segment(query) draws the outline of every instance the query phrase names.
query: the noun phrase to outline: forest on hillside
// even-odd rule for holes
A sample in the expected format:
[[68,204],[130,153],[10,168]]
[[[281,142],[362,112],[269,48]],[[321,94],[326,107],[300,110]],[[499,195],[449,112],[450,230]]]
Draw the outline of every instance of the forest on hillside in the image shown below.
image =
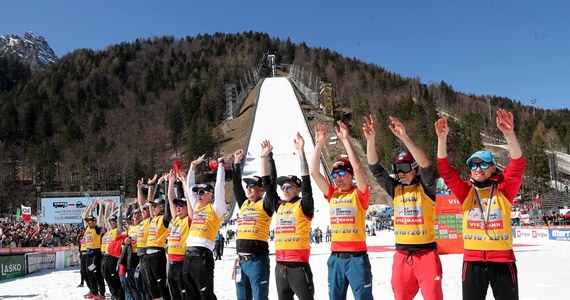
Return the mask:
[[389,164],[401,147],[387,127],[388,115],[399,117],[408,128],[409,133],[431,158],[435,158],[436,140],[433,124],[442,111],[451,116],[450,154],[452,162],[461,165],[468,154],[482,148],[481,131],[490,138],[500,139],[500,133],[489,119],[488,99],[493,110],[504,108],[514,112],[518,135],[529,163],[524,185],[531,191],[545,188],[548,177],[548,157],[543,150],[552,149],[568,153],[570,142],[570,111],[534,109],[506,98],[490,95],[473,95],[456,91],[448,83],[422,84],[419,78],[406,78],[379,66],[348,58],[328,49],[310,48],[304,43],[297,44],[256,32],[246,32],[238,34],[208,34],[178,39],[169,36],[149,38],[113,45],[102,51],[81,49],[64,56],[52,67],[34,76],[8,58],[0,61],[0,122],[0,198],[7,202],[1,206],[0,213],[11,212],[20,203],[35,204],[34,192],[39,185],[43,191],[117,190],[124,185],[130,197],[135,193],[136,179],[169,169],[171,161],[181,159],[187,164],[200,153],[215,158],[219,144],[225,139],[219,126],[226,117],[224,84],[235,83],[239,90],[253,69],[262,77],[269,74],[262,64],[267,53],[275,54],[281,65],[294,64],[333,83],[336,117],[350,125],[353,136],[363,141],[361,129],[363,115],[374,114],[378,122],[378,152],[382,163]]

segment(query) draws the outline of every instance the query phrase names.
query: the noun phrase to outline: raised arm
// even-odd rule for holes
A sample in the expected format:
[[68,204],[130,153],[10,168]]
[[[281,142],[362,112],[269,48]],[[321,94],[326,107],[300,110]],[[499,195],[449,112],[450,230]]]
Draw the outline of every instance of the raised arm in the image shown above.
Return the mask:
[[315,138],[315,148],[311,158],[310,173],[311,176],[323,194],[327,194],[329,189],[329,183],[325,176],[320,172],[321,159],[321,155],[324,144],[326,140],[326,126],[323,124],[318,124],[314,126]]
[[[195,176],[195,172],[198,165],[203,162],[205,158],[205,154],[203,154],[195,160],[191,162],[188,174],[187,173],[186,189],[188,192],[189,198],[187,198],[187,207],[193,206],[192,207],[192,208],[197,204],[197,200],[193,192],[191,192],[191,188],[195,185],[196,181]],[[190,215],[190,208],[188,212]]]
[[[95,201],[92,201],[85,209],[82,216],[82,221],[85,228],[88,226],[87,221],[86,223],[85,218],[87,218],[87,216],[90,216],[92,211],[93,206],[95,203]],[[38,223],[39,225],[39,222]]]
[[499,109],[497,112],[496,123],[498,128],[503,134],[506,140],[509,149],[510,157],[513,159],[519,159],[522,155],[522,149],[521,149],[514,131],[514,118],[512,113],[507,111],[503,109]]
[[[184,192],[184,198],[185,198],[187,202],[187,207],[188,215],[192,220],[194,211],[192,205],[189,203],[190,199],[190,195],[191,193],[189,189],[187,189],[183,188]],[[187,182],[187,175],[185,172],[181,171],[179,171],[179,173],[177,175],[179,181],[185,183]]]
[[365,115],[364,119],[363,132],[367,141],[367,161],[369,165],[373,165],[378,163],[378,158],[376,148],[376,143],[375,141],[376,135],[374,119],[372,115],[369,115],[367,118]]
[[449,132],[449,128],[447,122],[447,118],[443,117],[435,122],[435,128],[438,139],[438,145],[437,154],[438,160],[437,165],[439,174],[446,184],[452,191],[460,202],[463,203],[469,192],[470,186],[461,179],[457,170],[449,165],[447,147],[447,139]]
[[242,165],[241,163],[243,158],[244,152],[242,149],[239,149],[234,152],[234,171],[232,175],[233,187],[233,193],[238,205],[238,208],[240,208],[247,198],[245,191],[241,182],[242,178]]
[[144,184],[144,180],[142,177],[141,179],[137,181],[137,202],[141,210],[145,203],[144,197],[142,189]]
[[103,202],[102,200],[98,200],[97,202],[99,214],[100,214],[98,220],[97,218],[97,223],[96,225],[101,228],[103,225],[103,220],[105,216],[105,214],[103,210]]
[[111,225],[109,219],[109,218],[112,214],[114,206],[114,201],[110,200],[105,202],[107,203],[104,207],[104,212],[102,216],[102,217],[104,220],[105,227],[108,231],[109,230],[111,229]]
[[225,196],[225,159],[230,159],[230,157],[220,157],[218,160],[218,164],[216,180],[214,188],[215,194],[214,209],[218,217],[223,217],[227,212],[227,206]]
[[337,135],[342,142],[347,152],[349,160],[352,166],[356,183],[357,188],[360,192],[365,193],[368,187],[367,183],[366,183],[364,171],[359,157],[354,149],[352,144],[350,140],[350,137],[347,126],[341,121],[337,121],[338,126],[335,126],[335,131]]
[[270,153],[272,152],[273,148],[269,140],[264,140],[261,144],[261,159],[260,174],[262,177],[263,182],[263,186],[265,191],[264,201],[267,201],[272,206],[272,210],[276,211],[279,205],[280,199],[276,191],[276,187],[271,182],[271,178],[267,179],[270,175],[270,169],[269,165]]
[[397,137],[403,142],[410,152],[420,167],[425,169],[429,167],[430,163],[429,159],[425,153],[407,134],[405,126],[396,118],[391,116],[389,118],[392,123],[389,127],[393,134]]
[[168,182],[169,180],[168,189],[168,196],[169,208],[170,212],[173,217],[176,216],[176,206],[173,201],[176,197],[174,189],[174,184],[176,180],[176,175],[174,172],[174,170],[170,170],[168,174]]
[[[147,203],[151,204],[154,200],[154,193],[158,176],[157,174],[154,174],[153,178],[148,181],[148,188],[147,199]],[[155,218],[154,211],[151,206],[151,208],[149,208],[150,214],[150,218]]]
[[301,176],[309,175],[309,169],[305,154],[304,148],[305,142],[303,138],[299,132],[298,131],[296,137],[294,140],[295,147],[299,155],[300,161],[300,166]]
[[446,158],[448,157],[447,148],[447,139],[449,132],[449,128],[447,123],[447,119],[446,117],[442,117],[435,122],[435,129],[438,140],[437,153],[437,158]]

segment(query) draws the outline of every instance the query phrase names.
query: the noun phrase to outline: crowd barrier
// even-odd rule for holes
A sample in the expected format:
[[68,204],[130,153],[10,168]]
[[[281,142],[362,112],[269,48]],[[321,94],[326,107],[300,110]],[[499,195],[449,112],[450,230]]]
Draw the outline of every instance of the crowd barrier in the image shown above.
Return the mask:
[[45,269],[61,269],[78,265],[79,263],[79,253],[76,246],[70,246],[68,247],[33,247],[11,248],[0,249],[0,281],[6,279],[21,277]]

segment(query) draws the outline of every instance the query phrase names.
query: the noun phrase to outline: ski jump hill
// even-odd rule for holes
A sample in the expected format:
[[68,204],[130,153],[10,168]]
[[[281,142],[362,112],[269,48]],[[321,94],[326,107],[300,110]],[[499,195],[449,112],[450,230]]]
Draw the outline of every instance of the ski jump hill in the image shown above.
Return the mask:
[[[315,147],[312,135],[292,85],[288,79],[284,77],[264,78],[256,101],[254,117],[243,163],[243,177],[250,177],[259,174],[261,162],[261,142],[268,139],[273,147],[273,156],[276,164],[277,176],[295,175],[300,177],[300,160],[294,145],[294,140],[298,131],[305,140],[305,154],[309,164]],[[323,194],[318,188],[315,182],[311,178],[315,211],[312,223],[313,228],[320,227],[323,231],[329,223],[329,205]],[[239,211],[235,198],[230,207],[231,219],[235,219]],[[321,172],[325,171],[321,160]],[[279,187],[277,192],[282,196]]]

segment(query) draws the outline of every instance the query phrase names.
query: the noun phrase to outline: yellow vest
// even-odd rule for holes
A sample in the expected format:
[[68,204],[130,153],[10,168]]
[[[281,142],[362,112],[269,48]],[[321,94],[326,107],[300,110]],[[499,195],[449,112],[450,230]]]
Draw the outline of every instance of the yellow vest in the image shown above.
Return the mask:
[[435,236],[434,224],[435,212],[435,202],[431,200],[424,190],[422,185],[418,183],[416,184],[407,186],[403,185],[396,186],[394,198],[394,229],[396,240],[396,244],[428,244],[436,241]]
[[177,217],[169,224],[168,233],[168,254],[184,255],[186,248],[186,240],[189,234],[188,217],[181,218]]
[[164,247],[166,243],[166,239],[168,234],[168,229],[164,225],[163,219],[163,215],[159,215],[151,219],[148,231],[148,235],[147,240],[146,247]]
[[480,206],[476,194],[477,188],[473,187],[462,205],[463,213],[463,232],[464,248],[470,250],[511,250],[512,246],[511,211],[512,205],[504,195],[499,190],[494,190],[490,207],[488,206],[491,187],[478,189],[480,199],[482,203]]
[[137,253],[138,246],[137,248],[138,241],[138,232],[141,224],[140,223],[137,225],[133,225],[128,228],[128,236],[132,239],[130,240],[134,240],[136,243],[131,245],[133,254],[134,253]]
[[344,191],[338,189],[333,193],[329,202],[330,207],[329,212],[331,228],[331,239],[333,244],[336,242],[366,242],[366,237],[365,226],[366,210],[362,207],[357,195],[357,189],[353,188],[352,190]]
[[148,235],[149,223],[150,219],[148,218],[139,223],[139,225],[137,237],[137,248],[146,248],[147,241]]
[[84,236],[85,244],[85,248],[88,249],[100,249],[101,247],[101,238],[100,234],[97,234],[95,228],[86,228]]
[[240,217],[238,221],[237,235],[237,239],[268,241],[269,229],[272,217],[268,216],[263,207],[263,200],[258,200],[257,202],[253,203],[247,200],[242,205],[240,211]]
[[83,235],[81,239],[79,247],[80,247],[80,251],[86,251],[87,249],[85,245],[85,235]]
[[310,234],[311,220],[304,215],[301,205],[301,201],[296,201],[298,202],[281,204],[276,213],[275,245],[275,250],[305,250],[310,249]]
[[218,217],[216,213],[213,208],[213,206],[210,202],[209,204],[203,205],[201,204],[197,206],[193,216],[189,234],[190,236],[204,238],[209,240],[215,243],[216,236],[221,224],[222,218]]
[[117,229],[110,229],[112,230],[107,230],[107,231],[104,235],[101,240],[101,249],[102,253],[107,253],[108,248],[110,243],[114,240],[117,235]]

